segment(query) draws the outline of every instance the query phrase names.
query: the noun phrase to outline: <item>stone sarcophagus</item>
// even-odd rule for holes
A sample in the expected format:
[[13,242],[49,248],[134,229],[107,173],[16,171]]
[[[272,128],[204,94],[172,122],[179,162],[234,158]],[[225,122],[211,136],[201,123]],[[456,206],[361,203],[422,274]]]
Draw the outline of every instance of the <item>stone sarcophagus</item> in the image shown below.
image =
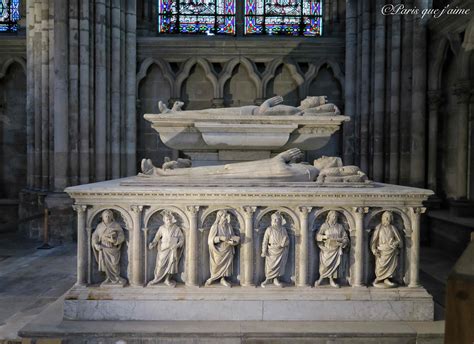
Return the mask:
[[88,320],[433,320],[433,298],[418,284],[420,216],[424,209],[421,203],[432,193],[428,190],[376,183],[326,184],[303,182],[286,183],[238,182],[194,183],[190,180],[179,183],[153,178],[132,177],[123,179],[72,187],[66,190],[75,201],[78,229],[78,260],[77,283],[66,296],[64,312],[65,319]]

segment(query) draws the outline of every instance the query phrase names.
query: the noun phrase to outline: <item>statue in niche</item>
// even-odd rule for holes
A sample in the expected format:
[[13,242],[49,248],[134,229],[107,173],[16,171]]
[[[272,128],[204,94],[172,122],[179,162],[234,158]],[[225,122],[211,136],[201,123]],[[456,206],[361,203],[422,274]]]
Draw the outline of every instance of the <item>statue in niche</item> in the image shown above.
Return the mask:
[[184,236],[182,230],[176,223],[177,222],[172,212],[164,210],[162,213],[164,224],[160,226],[153,240],[148,247],[150,250],[156,247],[157,249],[156,263],[153,280],[148,283],[148,285],[155,285],[164,279],[164,284],[171,287],[175,287],[176,283],[171,277],[178,272],[178,266],[182,253],[182,249],[184,245]]
[[240,243],[240,236],[235,235],[233,228],[230,222],[230,214],[225,210],[219,210],[217,213],[216,219],[211,227],[208,238],[208,242],[210,258],[210,277],[204,285],[209,286],[215,281],[219,279],[221,284],[227,287],[231,287],[231,283],[225,278],[232,276],[233,270],[233,259],[235,251],[235,247]]
[[320,250],[319,273],[319,279],[315,282],[315,286],[319,286],[325,278],[328,278],[331,286],[337,288],[341,287],[335,282],[335,278],[341,277],[343,276],[338,276],[338,270],[341,263],[345,248],[349,245],[349,238],[342,224],[338,223],[338,213],[335,211],[329,211],[327,215],[326,220],[322,225],[316,235],[316,241]]
[[151,159],[143,159],[141,166],[142,174],[163,178],[168,177],[189,178],[196,181],[200,178],[208,178],[214,180],[231,180],[238,179],[281,182],[313,182],[318,177],[318,182],[325,183],[333,182],[337,183],[342,182],[366,182],[367,176],[356,166],[343,166],[341,158],[333,157],[324,157],[314,160],[313,166],[307,163],[302,162],[298,163],[304,156],[301,150],[297,148],[293,148],[279,154],[272,158],[254,161],[228,164],[224,165],[212,166],[189,167],[179,168],[183,164],[176,163],[174,168],[159,168],[152,165]]
[[113,212],[110,210],[104,210],[102,213],[102,222],[98,224],[92,236],[92,246],[95,257],[98,264],[98,271],[105,272],[106,278],[102,283],[101,286],[114,285],[120,285],[122,286],[126,284],[126,280],[120,276],[120,264],[121,248],[125,238],[123,229],[114,219]]
[[282,96],[275,96],[264,101],[260,106],[252,105],[237,107],[197,110],[190,110],[184,111],[180,108],[185,104],[181,101],[175,102],[171,110],[160,100],[158,105],[160,112],[164,114],[171,114],[176,113],[188,115],[198,114],[199,115],[214,115],[237,116],[275,116],[328,115],[340,115],[340,111],[337,106],[331,103],[327,103],[327,96],[309,96],[302,100],[299,106],[281,105],[283,98]]
[[275,212],[271,217],[271,225],[265,231],[263,240],[261,257],[265,259],[265,280],[261,283],[261,287],[264,287],[273,281],[274,286],[283,287],[278,278],[284,275],[288,256],[290,239],[284,226],[284,219],[280,212]]
[[390,288],[395,287],[398,285],[389,279],[393,278],[397,268],[399,251],[402,247],[403,243],[402,239],[398,231],[394,225],[392,225],[393,219],[392,212],[386,211],[382,215],[381,223],[377,225],[371,239],[370,248],[375,257],[375,273],[376,277],[373,283],[373,287],[384,288]]

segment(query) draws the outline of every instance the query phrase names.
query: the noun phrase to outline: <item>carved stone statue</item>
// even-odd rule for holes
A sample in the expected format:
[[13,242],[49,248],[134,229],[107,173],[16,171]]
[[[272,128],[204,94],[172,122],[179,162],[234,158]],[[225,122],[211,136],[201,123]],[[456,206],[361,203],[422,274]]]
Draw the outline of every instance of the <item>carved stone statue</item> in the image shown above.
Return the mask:
[[261,257],[265,258],[265,279],[261,284],[262,288],[273,281],[275,286],[282,287],[282,283],[277,278],[284,275],[287,261],[290,241],[286,230],[284,226],[284,220],[280,212],[275,212],[271,217],[271,226],[266,229],[263,240]]
[[208,238],[208,242],[210,258],[210,278],[206,281],[205,285],[208,286],[213,282],[219,279],[221,284],[227,287],[231,287],[231,283],[225,279],[233,274],[233,259],[235,251],[235,247],[240,243],[240,236],[235,235],[230,220],[230,214],[225,210],[219,210],[217,213],[216,219],[210,230]]
[[168,109],[164,103],[160,101],[158,105],[160,112],[165,114],[170,113],[195,114],[221,115],[238,116],[246,115],[249,116],[253,115],[258,116],[280,116],[303,115],[319,115],[323,114],[328,115],[339,115],[340,111],[337,106],[331,103],[327,103],[327,96],[310,96],[301,101],[300,105],[297,107],[286,105],[281,105],[284,97],[276,96],[266,100],[259,106],[253,105],[238,107],[221,108],[215,109],[194,110],[182,111],[183,102],[179,101],[175,102],[172,109]]
[[338,276],[338,270],[344,253],[344,249],[349,243],[349,238],[342,224],[338,223],[338,215],[336,211],[329,211],[327,215],[325,223],[321,226],[316,236],[316,241],[320,250],[319,271],[319,279],[315,282],[315,286],[319,286],[324,279],[328,277],[331,287],[339,288],[339,285],[333,280],[336,278],[342,276]]
[[109,285],[125,285],[126,280],[120,276],[120,262],[121,248],[125,238],[122,227],[115,221],[111,210],[106,210],[102,212],[102,222],[98,224],[98,225],[92,236],[92,246],[94,254],[98,264],[98,271],[105,272],[106,278],[100,286]]
[[384,211],[381,222],[376,228],[373,234],[370,245],[371,250],[375,257],[375,273],[376,277],[373,283],[373,287],[386,288],[395,287],[397,284],[389,280],[393,277],[397,269],[399,252],[402,247],[403,243],[402,239],[396,227],[392,225],[393,217],[392,213],[388,211]]
[[308,182],[315,181],[319,174],[318,182],[365,182],[367,179],[366,175],[356,166],[343,166],[340,158],[330,157],[323,157],[314,161],[314,166],[304,163],[296,163],[303,157],[303,153],[297,148],[293,148],[281,153],[270,159],[213,166],[205,166],[184,168],[180,168],[178,163],[173,169],[167,168],[159,168],[154,166],[149,159],[143,159],[141,164],[142,174],[147,175],[161,177],[175,177],[188,178],[193,180],[208,178],[214,180],[225,180],[246,179],[281,182]]
[[164,277],[165,279],[164,284],[171,287],[175,287],[176,283],[172,278],[173,274],[178,273],[178,266],[182,253],[182,249],[184,245],[184,236],[180,227],[176,224],[176,220],[172,213],[168,211],[163,211],[162,213],[164,224],[160,226],[153,240],[149,245],[150,250],[156,247],[157,249],[156,263],[154,275],[154,279],[147,284],[150,285],[154,285],[159,283]]

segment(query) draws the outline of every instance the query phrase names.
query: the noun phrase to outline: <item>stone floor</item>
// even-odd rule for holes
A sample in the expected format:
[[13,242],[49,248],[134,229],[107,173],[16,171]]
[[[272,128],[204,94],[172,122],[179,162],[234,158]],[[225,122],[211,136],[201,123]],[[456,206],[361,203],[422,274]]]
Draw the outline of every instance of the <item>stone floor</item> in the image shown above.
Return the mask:
[[67,291],[75,283],[76,244],[68,244],[56,247],[49,250],[37,250],[41,243],[21,238],[15,233],[0,233],[0,340],[18,338],[17,331],[29,322],[38,314]]
[[[0,341],[8,339],[18,339],[17,331],[28,323],[69,289],[75,281],[76,244],[67,244],[48,250],[36,250],[41,243],[24,239],[13,233],[1,233],[0,238]],[[421,261],[422,266],[421,277],[422,283],[435,298],[435,320],[441,320],[444,316],[444,293],[445,281],[455,260],[444,256],[442,251],[429,248],[422,248]]]

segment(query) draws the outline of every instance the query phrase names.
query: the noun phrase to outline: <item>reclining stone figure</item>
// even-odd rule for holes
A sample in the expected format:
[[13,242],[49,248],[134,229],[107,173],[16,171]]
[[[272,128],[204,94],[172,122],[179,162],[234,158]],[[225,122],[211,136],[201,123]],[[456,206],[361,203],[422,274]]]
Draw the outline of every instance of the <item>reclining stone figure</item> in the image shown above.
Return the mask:
[[298,107],[286,105],[280,105],[283,101],[283,97],[279,96],[275,96],[264,101],[260,106],[252,105],[238,107],[218,108],[198,110],[188,110],[184,111],[180,108],[185,104],[181,101],[176,101],[171,110],[160,100],[158,106],[161,113],[166,114],[178,113],[183,114],[216,115],[245,116],[271,116],[314,115],[340,115],[340,111],[337,106],[331,103],[327,103],[327,96],[309,96],[302,100]]
[[367,176],[356,166],[343,166],[341,159],[336,157],[323,157],[314,161],[313,165],[303,162],[297,163],[303,157],[303,153],[297,147],[283,152],[272,158],[248,162],[233,163],[224,165],[192,167],[190,161],[183,162],[175,164],[172,169],[166,168],[171,162],[167,161],[162,168],[155,167],[152,163],[150,159],[143,159],[141,166],[142,174],[152,176],[163,178],[172,177],[181,179],[198,180],[206,179],[213,180],[255,180],[279,182],[307,182],[316,181],[320,183],[363,182],[367,181]]

